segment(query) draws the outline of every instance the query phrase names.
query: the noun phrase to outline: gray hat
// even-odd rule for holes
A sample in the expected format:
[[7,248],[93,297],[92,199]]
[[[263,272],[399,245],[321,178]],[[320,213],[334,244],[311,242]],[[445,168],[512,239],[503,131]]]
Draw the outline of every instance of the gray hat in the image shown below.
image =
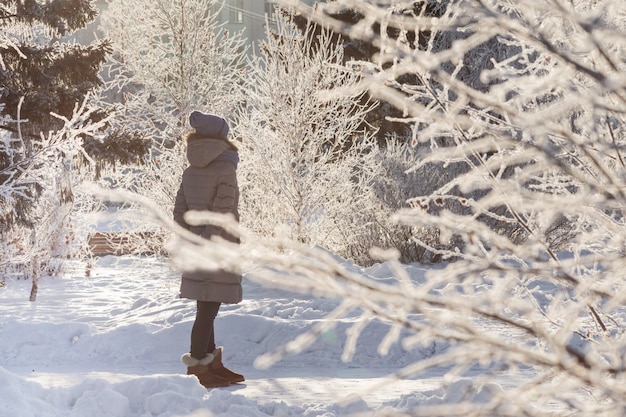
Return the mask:
[[189,121],[191,126],[195,129],[197,133],[201,135],[215,138],[226,139],[229,131],[228,123],[221,117],[215,115],[203,113],[199,111],[194,111],[190,114]]

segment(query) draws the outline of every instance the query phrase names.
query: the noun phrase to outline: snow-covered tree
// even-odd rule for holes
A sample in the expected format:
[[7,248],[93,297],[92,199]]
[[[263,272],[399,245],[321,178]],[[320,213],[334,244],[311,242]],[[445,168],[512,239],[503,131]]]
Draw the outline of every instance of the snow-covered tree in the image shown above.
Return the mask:
[[[39,151],[33,143],[39,141],[39,132],[47,133],[63,127],[63,123],[51,113],[71,117],[76,105],[81,104],[88,92],[99,85],[98,71],[110,49],[109,43],[105,41],[89,46],[80,46],[69,42],[59,43],[57,37],[84,27],[97,14],[88,0],[73,0],[63,8],[59,0],[46,3],[36,2],[5,1],[0,6],[0,27],[2,31],[0,38],[0,93],[2,122],[0,128],[9,133],[7,141],[21,141],[6,147],[0,155],[0,180],[6,185],[10,182],[14,184],[20,183],[19,176],[14,170],[19,160],[31,158]],[[12,203],[1,201],[0,219],[8,225],[18,222],[28,224],[33,222],[29,209],[43,187],[28,180],[15,187],[21,190],[14,195]],[[22,119],[18,121],[18,111]]]
[[301,32],[285,14],[276,14],[275,27],[267,30],[267,39],[261,46],[261,58],[255,62],[248,79],[246,105],[237,119],[237,132],[241,139],[242,163],[240,173],[242,192],[242,223],[261,235],[286,237],[313,245],[321,245],[345,256],[358,256],[368,252],[362,247],[372,241],[370,223],[374,221],[369,209],[374,201],[371,184],[378,171],[376,161],[377,147],[369,132],[363,129],[364,118],[371,106],[360,104],[361,93],[326,101],[318,96],[318,92],[337,87],[350,88],[358,83],[359,77],[342,67],[343,44],[333,42],[327,31],[316,37],[311,36],[312,25]]
[[[83,146],[84,136],[97,137],[106,123],[106,119],[96,123],[91,120],[91,110],[85,106],[85,102],[76,106],[70,118],[55,115],[64,125],[58,129],[29,140],[27,145],[21,133],[21,121],[18,110],[17,136],[5,133],[0,134],[0,153],[7,155],[8,164],[1,172],[6,178],[0,186],[0,198],[3,204],[1,213],[4,218],[20,218],[23,204],[28,204],[29,223],[10,224],[5,222],[0,229],[2,256],[0,270],[5,275],[17,273],[32,280],[33,284],[30,299],[34,302],[37,296],[38,280],[42,274],[54,275],[59,272],[63,259],[69,255],[73,246],[74,234],[71,215],[77,178],[75,164],[86,156]],[[32,187],[36,187],[37,195],[33,196],[27,192]]]
[[119,100],[124,114],[114,122],[132,131],[146,133],[152,140],[152,147],[147,163],[138,169],[107,173],[108,180],[119,186],[160,200],[167,212],[172,207],[182,171],[186,163],[183,142],[177,139],[188,129],[187,115],[193,110],[218,113],[226,118],[242,100],[240,81],[245,71],[246,48],[241,33],[227,33],[217,16],[223,2],[216,0],[114,0],[109,3],[103,15],[104,28],[113,41],[115,52],[105,74],[107,85],[101,97],[104,103]]

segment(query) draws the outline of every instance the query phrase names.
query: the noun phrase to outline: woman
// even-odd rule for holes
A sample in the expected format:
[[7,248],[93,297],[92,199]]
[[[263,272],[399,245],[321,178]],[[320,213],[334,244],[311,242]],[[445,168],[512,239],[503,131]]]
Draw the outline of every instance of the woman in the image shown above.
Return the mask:
[[[239,159],[236,146],[228,141],[229,126],[225,120],[219,116],[193,111],[189,117],[190,124],[195,131],[186,135],[188,167],[183,171],[182,181],[175,200],[174,219],[178,224],[196,234],[208,239],[217,236],[232,242],[239,243],[238,239],[219,227],[212,225],[191,226],[184,221],[184,213],[189,210],[209,211],[233,215],[235,220],[239,220],[238,208],[239,192],[236,175],[236,170]],[[214,330],[214,320],[222,303],[239,303],[242,299],[241,275],[230,271],[220,270],[216,271],[191,271],[182,273],[180,297],[197,300],[196,318],[191,333],[191,352],[183,355],[181,360],[187,367],[187,375],[196,375],[202,385],[208,388],[227,386],[233,383],[244,382],[244,377],[224,367],[222,363],[222,348],[215,345]]]

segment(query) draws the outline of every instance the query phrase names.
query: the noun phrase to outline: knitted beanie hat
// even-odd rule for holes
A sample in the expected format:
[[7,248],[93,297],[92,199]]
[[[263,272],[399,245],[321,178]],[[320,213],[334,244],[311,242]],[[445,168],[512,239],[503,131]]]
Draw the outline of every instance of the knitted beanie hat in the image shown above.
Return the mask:
[[193,111],[190,115],[189,120],[191,127],[195,129],[196,133],[205,136],[222,139],[226,140],[229,130],[229,126],[225,119],[215,115],[203,113],[199,111]]

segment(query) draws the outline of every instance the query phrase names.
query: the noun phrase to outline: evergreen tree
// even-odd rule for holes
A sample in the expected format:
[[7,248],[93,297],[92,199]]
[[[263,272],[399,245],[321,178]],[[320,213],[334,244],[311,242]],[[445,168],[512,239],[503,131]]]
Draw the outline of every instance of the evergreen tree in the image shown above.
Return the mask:
[[146,151],[146,143],[141,134],[129,133],[121,129],[112,129],[109,123],[115,111],[113,107],[99,108],[90,103],[90,93],[101,85],[99,71],[112,49],[109,41],[105,40],[89,45],[79,45],[69,36],[94,19],[97,13],[90,0],[19,1],[3,0],[0,4],[0,132],[0,249],[0,272],[4,275],[18,273],[32,279],[31,301],[36,300],[38,276],[58,273],[63,261],[70,253],[75,234],[71,217],[74,207],[74,187],[81,181],[77,174],[86,166],[138,162]]
[[[12,0],[3,2],[0,11],[0,23],[5,31],[13,35],[16,49],[6,45],[1,49],[4,66],[0,75],[0,81],[3,87],[2,101],[5,105],[2,113],[16,119],[18,108],[18,102],[23,98],[21,117],[28,120],[29,132],[56,130],[62,122],[50,115],[51,112],[67,116],[71,115],[76,103],[80,103],[88,92],[99,84],[98,71],[104,62],[107,53],[111,51],[109,41],[103,41],[96,45],[86,46],[58,42],[57,37],[65,35],[82,27],[95,18],[96,13],[88,0],[55,1],[48,3]],[[37,26],[45,26],[50,37],[43,37],[44,31],[37,31]],[[11,124],[3,124],[3,129],[12,130]]]
[[[104,40],[88,46],[79,45],[62,37],[86,26],[97,14],[90,0],[54,0],[49,2],[5,0],[0,3],[0,27],[4,33],[0,37],[0,129],[9,133],[9,137],[16,138],[19,130],[20,140],[0,151],[0,184],[6,185],[8,181],[17,182],[24,167],[40,149],[40,132],[46,133],[60,130],[65,122],[54,114],[70,119],[76,107],[84,101],[88,94],[102,83],[98,73],[112,49],[109,40]],[[81,136],[86,154],[100,163],[112,163],[116,160],[127,163],[137,161],[146,151],[142,136],[117,130],[100,135],[97,139],[89,135]],[[42,185],[28,181],[23,186],[21,195],[10,203],[0,196],[0,205],[15,204],[14,210],[0,210],[0,216],[5,224],[29,224],[34,220],[30,218],[32,199],[39,195]],[[89,120],[94,123],[104,120],[112,113],[113,108],[89,111]],[[105,123],[101,130],[107,129]]]

